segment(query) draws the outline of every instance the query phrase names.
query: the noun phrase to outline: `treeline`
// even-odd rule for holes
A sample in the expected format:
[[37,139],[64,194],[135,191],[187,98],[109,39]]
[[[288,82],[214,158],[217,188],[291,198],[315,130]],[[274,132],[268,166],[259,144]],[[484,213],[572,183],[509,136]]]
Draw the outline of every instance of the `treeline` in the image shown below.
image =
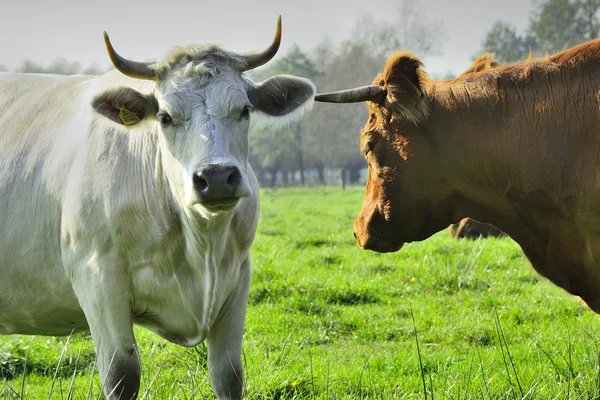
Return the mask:
[[[350,104],[342,106],[318,103],[307,117],[297,124],[278,129],[252,129],[250,133],[250,162],[263,187],[284,185],[331,184],[353,184],[359,182],[366,163],[359,151],[359,131],[368,116],[365,104]],[[250,78],[258,82],[276,74],[291,74],[311,79],[321,92],[341,89],[369,84],[383,67],[386,60],[394,50],[408,49],[420,58],[440,52],[445,29],[440,21],[428,21],[416,0],[404,0],[396,11],[396,20],[392,23],[375,21],[369,14],[360,18],[349,38],[335,45],[326,39],[314,49],[306,51],[296,46],[263,67],[250,72]],[[600,30],[598,15],[600,0],[544,0],[535,2],[528,27],[520,33],[509,22],[497,21],[482,40],[481,52],[495,52],[496,59],[502,63],[525,59],[530,53],[542,55],[562,50],[584,41],[598,37]],[[59,58],[47,68],[26,60],[17,71],[69,74],[81,73],[98,74],[105,72],[95,65],[84,69],[79,63]],[[443,76],[447,80],[453,76]]]
[[[359,151],[359,131],[368,116],[365,104],[343,105],[317,104],[309,116],[296,125],[279,131],[253,131],[251,135],[252,164],[264,186],[341,182],[342,184],[358,182],[367,165]],[[288,54],[255,73],[254,77],[260,79],[279,73],[288,73],[306,77],[314,81],[320,91],[328,91],[369,84],[382,69],[386,60],[394,50],[408,49],[420,58],[439,52],[444,30],[443,23],[427,20],[416,2],[404,1],[397,11],[397,20],[393,23],[383,23],[366,16],[359,20],[349,39],[335,47],[326,41],[309,53],[294,47]],[[534,3],[528,27],[522,33],[507,22],[497,21],[482,40],[481,51],[494,53],[497,60],[502,63],[526,59],[530,54],[539,55],[557,52],[598,37],[600,33],[600,0],[541,0]],[[453,74],[447,74],[436,79],[451,79]],[[474,59],[481,53],[473,54]],[[454,71],[457,75],[463,71]]]
[[500,63],[512,62],[526,59],[531,55],[542,56],[564,50],[586,41],[597,38],[600,33],[600,21],[598,17],[600,6],[600,0],[544,0],[536,3],[529,17],[529,24],[523,32],[519,32],[511,23],[503,21],[497,21],[491,28],[484,40],[482,46],[482,51],[495,53],[496,58]]
[[[314,106],[312,112],[298,124],[279,130],[266,129],[252,131],[250,136],[251,162],[263,187],[281,185],[328,184],[333,183],[345,185],[359,182],[361,171],[366,168],[366,163],[359,151],[359,133],[368,116],[365,104],[349,104],[343,106],[319,103]],[[311,79],[321,92],[343,89],[370,84],[378,73],[382,70],[386,60],[393,51],[400,49],[409,49],[416,55],[421,57],[439,52],[444,28],[441,22],[427,21],[416,1],[404,1],[395,12],[397,17],[393,23],[378,22],[368,15],[358,20],[350,37],[336,46],[326,39],[317,48],[306,52],[297,47],[292,48],[288,53],[251,74],[253,80],[261,80],[276,74],[293,74]]]
[[[338,106],[318,103],[309,117],[302,120],[299,125],[279,131],[254,131],[251,136],[252,162],[264,186],[299,184],[307,183],[307,172],[310,176],[310,182],[327,183],[326,172],[334,172],[343,184],[357,182],[366,164],[359,151],[359,129],[367,120],[367,112],[364,104]],[[417,3],[404,1],[400,7],[397,20],[390,24],[378,22],[367,16],[358,21],[355,30],[349,39],[336,46],[326,42],[306,54],[296,47],[283,57],[265,67],[256,77],[261,78],[278,73],[289,73],[307,77],[315,82],[320,91],[329,91],[368,84],[384,66],[385,61],[394,50],[408,49],[420,58],[439,52],[444,30],[443,23],[427,21]],[[494,53],[497,60],[502,63],[526,59],[530,54],[539,55],[557,52],[598,37],[600,33],[600,0],[543,0],[534,2],[528,25],[524,32],[519,32],[509,23],[497,21],[482,40],[481,51]],[[449,79],[453,77],[448,75],[438,78]]]

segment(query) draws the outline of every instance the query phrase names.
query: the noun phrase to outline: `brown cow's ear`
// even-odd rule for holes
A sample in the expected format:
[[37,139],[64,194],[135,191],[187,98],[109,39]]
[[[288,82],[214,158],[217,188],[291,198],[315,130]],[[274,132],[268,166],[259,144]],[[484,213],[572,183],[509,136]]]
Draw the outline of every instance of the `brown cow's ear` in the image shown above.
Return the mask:
[[405,52],[401,52],[396,54],[388,59],[383,75],[383,82],[387,90],[386,107],[395,114],[399,114],[415,124],[419,123],[427,117],[429,109],[423,91],[423,87],[428,79],[425,73],[422,69],[422,62],[409,53]]
[[158,104],[153,94],[142,94],[131,88],[127,87],[119,87],[107,90],[95,96],[91,103],[96,112],[121,125],[127,126],[136,124],[147,118],[151,118],[155,117],[158,111]]

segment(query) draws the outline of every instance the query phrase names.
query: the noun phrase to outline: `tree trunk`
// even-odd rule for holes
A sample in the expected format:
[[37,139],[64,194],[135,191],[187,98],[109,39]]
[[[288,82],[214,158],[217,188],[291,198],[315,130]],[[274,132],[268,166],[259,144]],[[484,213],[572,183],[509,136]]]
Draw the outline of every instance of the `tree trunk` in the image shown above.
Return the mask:
[[290,183],[293,187],[294,186],[296,185],[295,170],[291,170],[289,171],[290,175]]
[[321,164],[317,164],[315,167],[317,171],[319,179],[320,184],[325,185],[325,183],[324,170],[325,166]]
[[284,170],[283,172],[282,170],[282,175],[283,185],[287,187],[288,185],[289,187],[289,170]]
[[356,184],[359,182],[360,178],[360,168],[356,168],[349,171],[349,178],[348,180],[350,184]]
[[274,188],[276,185],[278,168],[277,167],[273,167],[270,171],[271,177],[271,182],[270,186]]
[[266,186],[267,184],[267,175],[265,170],[263,169],[262,169],[259,171],[258,178],[260,186]]
[[301,185],[305,185],[304,166],[303,148],[302,143],[303,142],[302,137],[302,129],[300,124],[298,124],[297,127],[296,132],[297,150],[298,164],[300,172],[300,175]]

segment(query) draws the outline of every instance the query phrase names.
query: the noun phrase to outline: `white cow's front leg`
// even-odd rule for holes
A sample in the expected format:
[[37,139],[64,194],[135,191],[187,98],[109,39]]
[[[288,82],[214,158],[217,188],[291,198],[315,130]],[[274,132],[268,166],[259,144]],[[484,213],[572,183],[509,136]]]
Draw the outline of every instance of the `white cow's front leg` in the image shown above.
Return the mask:
[[251,277],[250,260],[243,262],[240,278],[237,287],[221,310],[218,319],[207,336],[208,352],[208,366],[212,384],[219,400],[242,399],[243,374],[241,357],[242,347],[242,341],[244,330],[244,324]]
[[104,387],[104,392],[109,400],[127,400],[136,399],[139,391],[141,372],[138,349],[133,333],[133,326],[131,308],[131,295],[128,290],[130,282],[125,273],[117,268],[113,257],[100,258],[96,255],[85,262],[79,263],[74,267],[72,283],[76,295],[85,314],[96,349],[98,370]]

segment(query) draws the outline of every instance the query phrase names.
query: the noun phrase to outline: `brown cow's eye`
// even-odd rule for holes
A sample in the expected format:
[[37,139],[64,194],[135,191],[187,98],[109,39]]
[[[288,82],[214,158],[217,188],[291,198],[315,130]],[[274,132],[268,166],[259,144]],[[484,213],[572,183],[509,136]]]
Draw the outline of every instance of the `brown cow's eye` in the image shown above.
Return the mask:
[[366,156],[374,149],[375,143],[373,140],[370,140],[366,142],[363,147],[363,154]]

